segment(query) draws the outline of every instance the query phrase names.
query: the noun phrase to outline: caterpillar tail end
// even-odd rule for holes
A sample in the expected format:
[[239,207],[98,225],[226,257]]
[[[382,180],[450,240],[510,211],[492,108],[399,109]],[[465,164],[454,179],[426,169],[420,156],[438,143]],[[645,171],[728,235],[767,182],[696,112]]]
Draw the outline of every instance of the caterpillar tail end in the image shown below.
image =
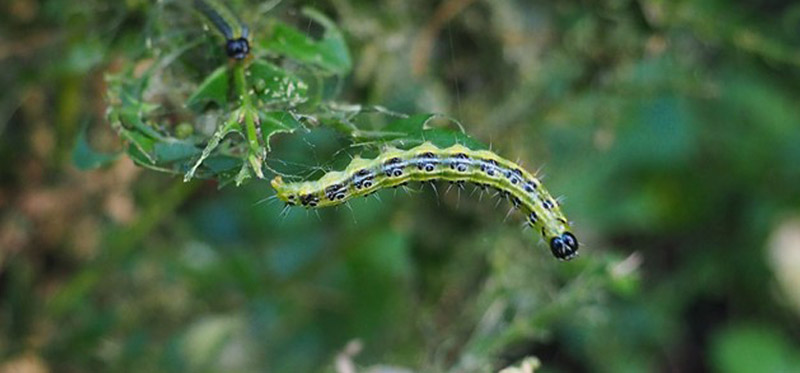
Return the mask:
[[281,176],[277,176],[271,180],[270,185],[275,189],[276,193],[278,199],[284,202],[289,202],[289,199],[285,191],[285,182],[283,181]]
[[277,190],[279,190],[284,183],[281,176],[277,176],[271,180],[271,186]]

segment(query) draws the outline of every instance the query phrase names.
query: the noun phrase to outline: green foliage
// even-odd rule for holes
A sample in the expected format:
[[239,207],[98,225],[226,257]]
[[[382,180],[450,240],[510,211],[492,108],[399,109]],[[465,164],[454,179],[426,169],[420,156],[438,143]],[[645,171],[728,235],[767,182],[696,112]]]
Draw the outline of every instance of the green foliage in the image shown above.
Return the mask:
[[304,8],[301,13],[324,27],[324,32],[320,40],[314,40],[287,24],[279,21],[274,24],[267,37],[263,39],[260,44],[263,49],[269,53],[286,56],[301,63],[318,68],[325,72],[336,75],[344,76],[350,73],[352,66],[350,54],[343,35],[334,23],[323,14],[313,8]]
[[[211,70],[201,82],[184,81],[189,64],[195,63],[191,47],[173,46],[181,52],[162,55],[150,53],[143,57],[149,65],[144,73],[136,73],[132,65],[122,74],[109,77],[110,122],[130,144],[128,154],[139,164],[154,170],[184,174],[185,182],[195,177],[218,179],[223,186],[233,180],[238,186],[253,175],[263,180],[272,136],[320,125],[331,126],[362,146],[374,146],[389,143],[420,143],[426,140],[451,144],[457,141],[478,147],[483,145],[463,134],[463,129],[428,128],[427,124],[436,115],[428,114],[409,117],[379,109],[371,112],[401,118],[390,123],[383,129],[366,131],[357,127],[355,119],[369,111],[357,106],[342,106],[326,96],[330,79],[341,80],[350,73],[352,62],[343,36],[334,23],[319,11],[307,7],[301,13],[324,28],[322,37],[317,41],[286,23],[276,20],[263,27],[256,25],[252,32],[259,48],[251,52],[254,57],[241,61],[220,61],[223,65]],[[169,86],[176,85],[197,85],[183,103],[180,92],[173,92]],[[201,135],[201,127],[210,121],[214,131],[209,138]],[[168,108],[174,106],[189,108],[187,112],[172,113]],[[238,167],[232,167],[232,158],[240,158]],[[281,58],[294,62],[277,65]],[[165,81],[167,76],[174,76],[176,81]],[[163,96],[172,98],[163,102]]]
[[[228,2],[253,29],[253,57],[241,64],[228,62],[219,34],[205,29],[185,1],[13,1],[0,5],[0,84],[0,283],[0,371],[347,371],[405,370],[426,372],[522,370],[551,371],[790,371],[798,364],[800,311],[788,293],[797,294],[796,222],[800,205],[800,133],[799,6],[792,1],[685,1],[645,0],[557,1],[330,1]],[[489,195],[423,190],[406,195],[387,191],[344,208],[281,215],[282,205],[258,202],[272,194],[265,179],[279,172],[309,180],[346,165],[354,154],[369,154],[385,144],[408,148],[423,140],[490,148],[535,170],[542,165],[549,190],[566,197],[564,207],[585,249],[575,262],[555,262],[531,234],[523,233]],[[242,187],[217,189],[220,184],[237,182]]]
[[774,372],[790,372],[797,369],[800,364],[800,352],[782,335],[771,327],[764,325],[742,325],[724,330],[715,335],[712,352],[712,360],[717,371],[734,373],[760,370]]

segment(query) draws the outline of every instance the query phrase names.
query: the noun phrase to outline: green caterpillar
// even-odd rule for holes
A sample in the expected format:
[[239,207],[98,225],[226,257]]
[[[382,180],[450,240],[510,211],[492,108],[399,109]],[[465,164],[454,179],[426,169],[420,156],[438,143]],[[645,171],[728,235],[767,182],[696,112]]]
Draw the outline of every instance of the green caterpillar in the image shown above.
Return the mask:
[[213,0],[195,0],[194,5],[223,35],[226,39],[226,54],[233,59],[240,60],[246,58],[250,51],[250,47],[248,39],[249,35],[249,28],[236,17],[232,11],[225,5]]
[[474,151],[458,144],[442,149],[427,142],[408,150],[390,148],[374,159],[355,158],[344,171],[329,172],[317,181],[286,183],[279,175],[270,182],[277,192],[277,198],[290,205],[301,205],[307,208],[317,208],[339,205],[354,197],[370,195],[379,189],[404,185],[410,181],[428,181],[441,180],[458,183],[471,182],[481,187],[493,187],[510,200],[513,205],[524,213],[529,224],[549,243],[552,254],[560,260],[569,260],[578,255],[578,241],[570,231],[570,227],[558,204],[535,177],[514,163],[486,150]]

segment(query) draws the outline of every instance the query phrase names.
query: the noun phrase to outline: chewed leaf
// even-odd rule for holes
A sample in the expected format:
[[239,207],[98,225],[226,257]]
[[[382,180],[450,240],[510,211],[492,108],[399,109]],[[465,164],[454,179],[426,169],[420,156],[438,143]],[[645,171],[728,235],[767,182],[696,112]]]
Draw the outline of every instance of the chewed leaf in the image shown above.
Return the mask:
[[277,66],[263,60],[256,60],[249,67],[249,76],[253,90],[259,100],[264,105],[287,105],[294,106],[307,101],[307,96],[308,86],[305,82],[295,75]]
[[271,52],[286,56],[299,62],[315,66],[336,75],[347,75],[352,68],[352,62],[343,35],[333,22],[320,12],[309,8],[304,8],[303,14],[324,27],[324,34],[320,40],[315,40],[291,26],[282,22],[276,22],[271,35],[263,40],[262,47]]
[[203,105],[213,102],[223,108],[228,102],[229,86],[229,77],[227,67],[223,66],[217,69],[206,78],[192,95],[187,99],[186,106],[196,110],[201,109]]
[[210,157],[226,136],[233,133],[242,133],[242,129],[236,117],[236,114],[232,114],[230,118],[223,124],[219,126],[206,145],[199,157],[184,175],[184,181],[188,181],[195,177],[198,171],[205,160]]
[[290,133],[298,129],[303,127],[302,123],[296,118],[294,114],[286,111],[276,111],[274,112],[261,112],[259,116],[261,123],[261,130],[265,146],[269,151],[270,147],[269,143],[271,138],[274,134],[281,133]]

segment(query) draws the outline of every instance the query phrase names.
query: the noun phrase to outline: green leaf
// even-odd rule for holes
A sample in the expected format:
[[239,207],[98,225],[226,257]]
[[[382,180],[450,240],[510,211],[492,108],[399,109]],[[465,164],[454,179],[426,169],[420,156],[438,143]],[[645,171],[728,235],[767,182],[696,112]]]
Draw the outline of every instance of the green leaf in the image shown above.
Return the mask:
[[229,172],[236,169],[242,165],[241,158],[228,156],[213,156],[205,160],[204,165],[211,172],[215,174]]
[[464,132],[440,128],[431,128],[423,131],[423,136],[417,141],[429,141],[440,147],[448,147],[457,144],[465,146],[473,150],[487,149],[488,147],[481,142],[471,137]]
[[275,111],[273,112],[260,112],[259,117],[261,124],[261,129],[264,143],[268,151],[270,150],[270,140],[272,136],[278,133],[290,133],[303,126],[301,122],[297,119],[293,113],[286,111]]
[[152,154],[152,152],[155,146],[155,140],[139,132],[122,129],[120,133],[123,138],[129,142],[128,153],[134,160],[141,164],[150,166],[156,164],[156,160]]
[[[413,146],[424,142],[429,141],[440,147],[447,147],[456,144],[460,144],[475,150],[487,148],[484,144],[470,137],[462,130],[461,125],[453,118],[437,114],[416,114],[391,122],[382,131],[371,131],[361,132],[357,134],[358,141],[363,142],[373,141],[391,143],[399,145]],[[453,129],[441,127],[432,127],[431,123],[438,119],[443,119],[455,125],[457,129]]]
[[265,39],[262,43],[262,47],[271,52],[286,56],[299,62],[315,66],[336,75],[346,75],[352,70],[352,63],[346,43],[341,32],[331,20],[321,13],[310,8],[303,8],[303,14],[323,26],[325,30],[321,40],[316,41],[291,26],[278,21],[273,28],[271,37]]
[[143,121],[141,117],[141,111],[136,108],[124,108],[119,111],[119,118],[125,128],[133,129],[142,134],[157,140],[163,140],[166,139],[152,127]]
[[435,114],[415,114],[402,119],[391,122],[386,128],[386,132],[391,133],[396,133],[398,137],[417,137],[422,134],[428,122],[437,117]]
[[226,66],[221,66],[212,73],[202,82],[194,93],[188,98],[186,103],[187,107],[191,108],[195,110],[200,110],[205,105],[211,102],[215,102],[218,106],[223,107],[227,104],[228,100],[229,88],[228,84],[229,79]]
[[194,157],[201,153],[201,150],[197,148],[194,144],[188,141],[169,139],[168,141],[156,143],[154,147],[154,154],[158,164],[174,162],[181,160],[186,160]]

